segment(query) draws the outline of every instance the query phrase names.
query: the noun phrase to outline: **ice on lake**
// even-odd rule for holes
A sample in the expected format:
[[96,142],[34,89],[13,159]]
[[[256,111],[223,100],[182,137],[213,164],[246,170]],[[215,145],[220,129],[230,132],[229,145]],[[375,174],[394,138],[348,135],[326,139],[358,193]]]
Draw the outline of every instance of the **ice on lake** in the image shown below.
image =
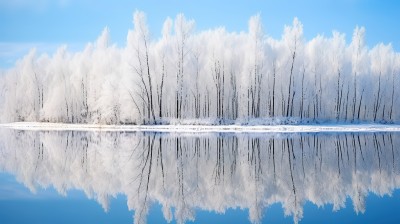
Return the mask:
[[[309,216],[316,216],[305,211],[310,204],[320,208],[316,212],[328,207],[333,212],[319,220],[325,222],[344,210],[349,210],[359,218],[381,211],[370,209],[381,200],[375,200],[368,205],[370,196],[390,196],[397,193],[400,186],[400,132],[383,132],[273,133],[251,133],[207,132],[195,133],[177,132],[107,131],[57,130],[20,130],[0,128],[0,171],[12,175],[15,179],[32,193],[40,192],[44,189],[53,189],[68,200],[72,192],[82,191],[88,200],[96,201],[105,211],[113,210],[113,199],[122,196],[126,207],[121,207],[131,213],[131,223],[149,223],[156,207],[164,222],[172,222],[182,223],[200,220],[204,212],[224,214],[232,211],[245,212],[246,218],[251,223],[265,222],[272,214],[267,212],[277,206],[282,207],[282,217],[288,216],[291,222],[307,222]],[[392,205],[400,201],[398,197],[392,197],[386,211],[396,220],[400,220]],[[11,194],[5,203],[4,195],[0,195],[0,205],[13,200]],[[0,181],[0,189],[5,189],[7,184],[3,177]],[[12,214],[9,219],[16,218],[19,214]],[[342,222],[349,217],[344,216]],[[69,211],[60,211],[65,214]]]

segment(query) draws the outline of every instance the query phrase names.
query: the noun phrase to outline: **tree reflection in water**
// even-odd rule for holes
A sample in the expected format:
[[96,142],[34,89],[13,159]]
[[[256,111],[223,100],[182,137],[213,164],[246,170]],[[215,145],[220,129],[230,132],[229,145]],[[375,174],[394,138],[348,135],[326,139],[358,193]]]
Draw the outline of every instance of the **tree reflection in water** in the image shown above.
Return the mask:
[[118,194],[126,194],[128,208],[134,211],[134,223],[145,223],[151,203],[161,203],[164,217],[167,221],[175,220],[179,223],[195,219],[195,209],[199,209],[223,213],[230,208],[249,209],[249,220],[254,223],[260,221],[266,208],[276,203],[282,204],[285,215],[291,215],[296,223],[303,217],[303,206],[308,201],[318,206],[332,204],[335,211],[344,207],[347,197],[351,198],[356,213],[365,212],[365,197],[370,192],[379,195],[390,194],[400,186],[400,173],[399,156],[400,135],[395,133],[273,134],[244,134],[215,133],[205,134],[118,132],[44,131],[25,131],[2,129],[0,133],[0,169],[12,174],[33,192],[37,189],[52,186],[62,195],[66,195],[68,190],[75,189],[84,191],[88,198],[94,199],[100,203],[104,209],[108,211],[110,199]]

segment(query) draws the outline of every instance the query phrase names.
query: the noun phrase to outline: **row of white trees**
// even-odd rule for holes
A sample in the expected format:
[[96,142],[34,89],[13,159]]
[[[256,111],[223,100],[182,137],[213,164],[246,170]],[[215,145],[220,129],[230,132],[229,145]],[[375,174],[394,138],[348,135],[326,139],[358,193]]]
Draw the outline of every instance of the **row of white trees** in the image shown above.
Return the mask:
[[151,40],[144,13],[134,12],[134,29],[128,32],[126,46],[121,48],[110,44],[109,29],[105,29],[96,42],[89,43],[82,52],[69,52],[65,46],[60,47],[54,55],[37,55],[34,49],[16,63],[15,67],[8,70],[0,77],[0,109],[2,121],[39,121],[85,123],[104,123],[111,124],[177,122],[188,121],[219,123],[247,122],[253,119],[275,122],[286,122],[289,118],[304,122],[323,121],[354,122],[364,121],[385,122],[396,122],[400,120],[399,84],[400,64],[400,54],[394,51],[391,45],[379,44],[370,49],[364,43],[365,29],[357,27],[354,31],[351,43],[346,43],[344,34],[335,32],[329,37],[319,35],[308,41],[304,40],[302,24],[295,18],[291,26],[285,26],[281,39],[273,39],[264,34],[260,16],[256,15],[250,19],[248,32],[232,33],[220,28],[194,33],[194,21],[188,20],[180,13],[173,22],[169,17],[164,23],[161,37],[157,40]]

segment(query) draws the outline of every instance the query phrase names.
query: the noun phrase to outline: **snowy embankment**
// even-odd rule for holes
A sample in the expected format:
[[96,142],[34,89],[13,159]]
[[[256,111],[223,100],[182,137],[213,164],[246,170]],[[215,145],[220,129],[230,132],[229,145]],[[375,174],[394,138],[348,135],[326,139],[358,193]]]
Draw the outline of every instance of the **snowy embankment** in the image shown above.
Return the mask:
[[57,131],[68,131],[72,130],[77,131],[99,131],[150,132],[171,132],[194,133],[220,132],[235,133],[243,132],[244,133],[292,133],[301,132],[305,133],[322,132],[400,132],[400,125],[396,124],[375,124],[371,123],[359,124],[338,124],[334,123],[330,124],[318,124],[296,125],[190,125],[186,124],[182,125],[112,125],[90,124],[78,124],[56,123],[28,122],[16,122],[14,123],[0,124],[0,127],[21,130],[34,130]]

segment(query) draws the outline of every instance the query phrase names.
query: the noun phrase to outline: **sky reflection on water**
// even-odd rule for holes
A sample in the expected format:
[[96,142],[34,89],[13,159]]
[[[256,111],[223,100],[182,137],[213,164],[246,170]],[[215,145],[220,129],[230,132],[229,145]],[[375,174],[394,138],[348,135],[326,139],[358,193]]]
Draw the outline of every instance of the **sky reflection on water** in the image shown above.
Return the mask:
[[[400,218],[396,211],[400,206],[400,176],[399,151],[400,135],[395,133],[270,134],[189,134],[124,132],[124,133],[64,131],[24,131],[0,129],[0,191],[0,223],[25,223],[28,216],[33,223],[75,222],[86,223],[155,223],[171,221],[179,223],[230,222],[234,221],[271,223],[356,222],[376,222],[385,218],[387,222],[398,222]],[[72,215],[77,219],[63,218]]]

